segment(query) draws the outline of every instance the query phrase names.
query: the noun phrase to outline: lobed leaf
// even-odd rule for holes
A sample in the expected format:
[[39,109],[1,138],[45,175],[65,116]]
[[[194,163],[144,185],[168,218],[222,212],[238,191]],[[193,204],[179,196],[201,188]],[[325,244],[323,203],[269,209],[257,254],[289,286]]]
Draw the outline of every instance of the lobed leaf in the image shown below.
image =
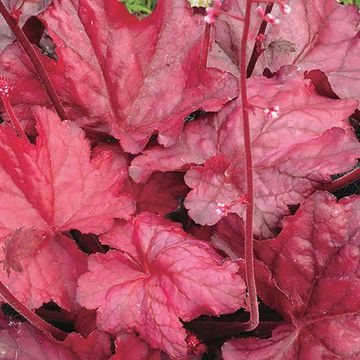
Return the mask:
[[[99,328],[117,334],[122,331],[135,330],[153,347],[161,349],[174,357],[187,354],[186,333],[179,319],[188,321],[202,314],[219,314],[234,311],[243,305],[245,288],[245,284],[237,273],[237,265],[221,258],[208,243],[192,238],[181,230],[179,226],[151,214],[143,213],[127,223],[119,223],[108,233],[102,236],[101,240],[116,249],[105,254],[91,255],[89,259],[89,272],[79,278],[78,302],[89,309],[97,309],[97,323]],[[105,276],[106,282],[100,281]]]

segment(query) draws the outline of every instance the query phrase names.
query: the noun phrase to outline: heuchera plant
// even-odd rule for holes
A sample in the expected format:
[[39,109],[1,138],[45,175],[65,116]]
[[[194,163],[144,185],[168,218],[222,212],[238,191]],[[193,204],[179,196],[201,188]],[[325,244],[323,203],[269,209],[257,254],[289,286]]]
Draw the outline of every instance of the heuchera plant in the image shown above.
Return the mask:
[[[222,0],[159,0],[153,13],[140,21],[117,0],[0,0],[0,96],[1,100],[0,151],[0,358],[21,360],[44,359],[85,360],[238,359],[358,359],[360,352],[360,200],[357,187],[348,185],[359,180],[360,145],[354,130],[359,130],[360,71],[360,16],[356,5],[344,6],[333,0]],[[331,192],[346,187],[348,197],[336,198]]]

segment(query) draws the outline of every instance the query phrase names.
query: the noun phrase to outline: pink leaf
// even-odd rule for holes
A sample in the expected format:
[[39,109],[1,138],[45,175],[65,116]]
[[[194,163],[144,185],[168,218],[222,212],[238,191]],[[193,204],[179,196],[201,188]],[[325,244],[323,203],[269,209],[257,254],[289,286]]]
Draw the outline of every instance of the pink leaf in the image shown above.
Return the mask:
[[[237,80],[229,74],[215,69],[205,69],[199,64],[202,47],[202,37],[205,25],[201,16],[193,16],[191,9],[184,0],[174,6],[174,1],[166,0],[159,2],[153,14],[146,19],[140,21],[126,11],[124,5],[115,0],[87,0],[76,3],[69,0],[64,1],[54,0],[51,8],[39,17],[47,24],[48,31],[56,45],[56,52],[59,59],[57,67],[50,61],[46,61],[48,70],[63,101],[69,117],[90,131],[109,132],[120,139],[125,151],[136,153],[143,149],[152,133],[159,132],[159,142],[169,147],[176,141],[182,130],[184,118],[192,112],[198,109],[217,111],[228,101],[237,95]],[[13,45],[3,52],[1,71],[11,78],[15,68],[18,92],[13,98],[14,103],[39,104],[48,103],[29,71],[22,68],[29,62]],[[24,100],[21,96],[28,88],[30,81],[36,97],[29,96]],[[20,73],[27,83],[19,80]],[[18,58],[22,59],[23,64],[19,65]]]
[[8,127],[1,127],[0,132],[0,176],[2,184],[0,191],[0,203],[8,205],[0,207],[0,235],[4,236],[18,228],[55,229],[59,231],[77,229],[81,231],[98,233],[107,229],[112,223],[114,217],[128,217],[133,211],[133,203],[127,196],[119,195],[127,164],[120,153],[108,147],[95,152],[94,158],[90,160],[90,146],[81,129],[71,122],[61,122],[53,112],[43,108],[36,108],[35,114],[38,124],[38,135],[35,146],[22,139],[18,138],[13,130]]
[[11,269],[20,273],[23,269],[21,263],[24,260],[32,256],[46,238],[50,237],[52,236],[44,231],[37,231],[34,229],[24,229],[18,228],[13,235],[6,239],[3,249],[5,257],[2,262],[4,268],[9,276]]
[[[245,286],[243,280],[236,274],[237,266],[229,261],[223,260],[208,243],[192,238],[181,230],[179,226],[151,214],[142,213],[127,224],[119,223],[107,234],[100,239],[117,249],[104,254],[91,255],[89,259],[89,272],[79,278],[78,302],[89,309],[97,309],[98,315],[97,320],[99,328],[114,333],[126,330],[135,329],[152,347],[162,349],[171,356],[181,356],[186,354],[187,348],[185,340],[186,334],[178,318],[187,321],[203,314],[217,315],[228,312],[233,312],[243,305]],[[106,278],[105,282],[100,280]]]
[[[356,103],[350,100],[334,100],[319,96],[307,79],[303,81],[301,73],[291,72],[272,79],[254,78],[248,83],[250,103],[254,105],[253,114],[250,115],[252,146],[254,162],[255,210],[254,216],[255,234],[260,237],[269,238],[278,225],[281,217],[289,213],[288,205],[301,203],[305,197],[330,179],[330,175],[352,169],[360,152],[360,147],[349,124],[344,120],[356,109]],[[184,201],[191,217],[200,224],[212,225],[231,212],[244,216],[245,187],[243,137],[242,129],[239,122],[241,107],[234,101],[217,114],[217,124],[221,123],[218,142],[219,152],[217,156],[206,161],[204,166],[194,167],[185,175],[185,183],[193,189]],[[279,106],[279,118],[269,118],[262,109],[273,108]]]
[[0,330],[0,348],[2,359],[33,360],[47,360],[51,359],[64,360],[78,360],[79,358],[61,343],[54,340],[51,336],[47,336],[29,324],[25,323],[13,324],[9,328]]
[[129,173],[135,182],[145,182],[154,171],[166,171],[179,170],[185,165],[190,163],[197,164],[202,164],[208,158],[216,154],[217,149],[216,144],[217,136],[211,123],[202,119],[201,120],[193,122],[185,126],[184,130],[176,144],[170,147],[166,148],[159,146],[155,146],[146,150],[140,155],[133,160],[129,169]]
[[132,334],[125,333],[120,335],[119,335],[115,341],[116,351],[115,355],[111,356],[111,360],[122,360],[128,358],[134,360],[161,360],[161,355],[160,351],[152,349],[150,346],[139,337]]
[[188,190],[187,186],[184,183],[182,174],[168,172],[170,173],[156,173],[152,175],[144,185],[137,184],[129,178],[128,182],[125,185],[124,192],[128,193],[136,202],[137,208],[137,212],[146,211],[156,213],[160,215],[164,215],[173,211],[179,207],[179,200],[185,197]]
[[280,290],[285,296],[280,299],[269,296],[259,286],[259,294],[268,304],[279,312],[292,324],[278,328],[269,340],[252,339],[231,341],[223,347],[224,360],[248,358],[253,359],[276,359],[281,353],[281,358],[286,359],[300,358],[311,359],[334,357],[345,359],[355,359],[360,351],[358,339],[360,335],[360,281],[358,267],[360,256],[359,247],[360,243],[358,218],[360,214],[360,198],[355,196],[342,199],[337,203],[335,197],[327,193],[319,192],[305,202],[295,215],[286,219],[281,234],[275,239],[256,243],[256,256],[272,269],[272,285],[275,291]]
[[244,258],[244,232],[245,234],[244,222],[238,215],[234,214],[229,214],[229,215],[216,224],[215,230],[211,237],[211,240],[215,247],[223,251],[233,260],[235,260],[241,257]]
[[277,6],[275,11],[280,17],[280,26],[271,26],[266,34],[265,46],[266,50],[261,57],[256,69],[258,74],[262,74],[264,68],[268,67],[272,71],[276,71],[283,65],[295,65],[304,70],[311,70],[318,69],[324,72],[328,77],[331,85],[336,94],[342,98],[353,98],[360,100],[359,86],[360,82],[360,66],[358,60],[360,56],[360,41],[358,27],[360,16],[356,6],[343,6],[334,0],[315,0],[310,3],[305,0],[291,0],[287,3],[291,6],[291,13],[287,15],[280,15]]
[[238,190],[236,184],[236,180],[231,173],[231,163],[224,156],[220,155],[211,158],[205,162],[204,167],[194,168],[187,172],[185,179],[187,185],[193,189],[188,195],[184,203],[189,210],[189,216],[199,224],[214,225],[222,218],[231,212],[241,212],[245,205],[244,193]]
[[[244,22],[227,16],[219,16],[214,24],[216,31],[215,43],[218,44],[228,57],[228,60],[222,54],[223,60],[221,63],[215,60],[215,64],[223,65],[220,69],[233,69],[231,72],[235,74],[238,72],[240,48],[241,36],[243,29]],[[252,12],[250,22],[251,22],[247,44],[247,59],[250,58],[251,53],[257,32],[261,22],[261,19],[257,16],[255,3],[252,7]],[[245,14],[246,0],[226,0],[223,4],[221,10],[243,17]],[[214,57],[214,53],[218,47],[215,44],[210,56],[210,62]]]
[[111,346],[110,337],[106,334],[100,331],[96,331],[84,338],[80,335],[76,333],[72,333],[67,336],[63,343],[67,347],[74,353],[78,356],[78,359],[85,360],[108,360],[111,355]]
[[54,238],[45,239],[35,251],[35,253],[25,254],[28,256],[17,259],[17,263],[21,270],[11,271],[9,275],[0,271],[0,279],[19,300],[28,307],[32,309],[39,308],[42,304],[52,300],[64,308],[70,310],[80,307],[75,301],[76,285],[78,277],[86,271],[86,255],[79,250],[73,241],[66,237],[57,234]]

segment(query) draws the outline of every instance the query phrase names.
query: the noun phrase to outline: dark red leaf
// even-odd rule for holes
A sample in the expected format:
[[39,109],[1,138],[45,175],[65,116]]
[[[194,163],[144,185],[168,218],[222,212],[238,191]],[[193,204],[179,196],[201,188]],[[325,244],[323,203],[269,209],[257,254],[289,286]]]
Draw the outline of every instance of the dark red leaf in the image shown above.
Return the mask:
[[[270,340],[253,339],[230,341],[223,347],[224,360],[248,358],[253,359],[292,359],[296,358],[313,359],[331,358],[356,359],[360,351],[358,339],[360,335],[360,281],[358,265],[360,258],[359,247],[360,243],[358,219],[360,215],[360,198],[355,196],[342,199],[337,203],[335,197],[327,193],[319,192],[305,202],[295,215],[286,219],[281,234],[275,239],[256,243],[256,256],[270,267],[272,273],[271,282],[264,291],[259,286],[259,294],[268,305],[276,309],[290,324],[277,329]],[[281,298],[273,298],[269,290],[272,286],[274,292],[280,291],[285,295]]]
[[[198,109],[216,111],[237,94],[237,80],[229,74],[215,69],[205,69],[199,64],[202,47],[202,36],[204,29],[204,23],[201,16],[193,16],[190,8],[185,1],[180,1],[177,7],[172,0],[164,0],[159,3],[152,15],[141,21],[127,12],[124,5],[115,0],[85,0],[75,3],[69,0],[63,1],[55,0],[50,9],[40,17],[46,23],[49,34],[56,44],[56,52],[59,59],[58,64],[45,60],[48,70],[64,104],[69,118],[88,130],[100,132],[109,132],[120,139],[125,151],[136,153],[142,150],[153,132],[159,132],[159,142],[166,146],[172,145],[180,135],[185,116]],[[21,106],[47,103],[47,99],[34,79],[34,74],[23,68],[29,63],[24,54],[17,49],[17,45],[11,45],[2,54],[0,69],[11,79],[16,77],[17,94],[13,94],[13,101]],[[22,120],[29,119],[22,111]],[[31,96],[29,90],[30,83],[31,87]],[[28,93],[24,99],[24,92]]]

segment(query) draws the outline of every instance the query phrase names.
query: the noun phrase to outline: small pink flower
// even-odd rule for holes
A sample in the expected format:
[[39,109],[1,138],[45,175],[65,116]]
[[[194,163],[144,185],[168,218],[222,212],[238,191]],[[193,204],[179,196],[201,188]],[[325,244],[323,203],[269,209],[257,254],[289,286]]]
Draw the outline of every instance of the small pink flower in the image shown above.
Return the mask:
[[222,5],[222,1],[220,0],[214,0],[213,5],[213,7],[210,7],[206,8],[206,14],[208,14],[204,17],[204,21],[209,24],[210,24],[214,23],[217,16],[220,12],[220,9]]
[[5,77],[1,76],[0,79],[0,97],[9,97],[9,94],[12,87],[10,83]]
[[256,10],[259,17],[263,20],[269,23],[274,25],[278,25],[280,22],[280,20],[279,19],[274,17],[273,15],[269,13],[265,15],[265,13],[264,9],[260,6],[258,6]]
[[290,5],[286,4],[284,0],[278,0],[278,3],[280,7],[281,12],[285,15],[286,15],[290,14],[291,10],[291,9]]
[[275,107],[265,108],[264,110],[264,114],[268,116],[269,118],[273,120],[278,118],[279,116],[279,106],[273,106]]

